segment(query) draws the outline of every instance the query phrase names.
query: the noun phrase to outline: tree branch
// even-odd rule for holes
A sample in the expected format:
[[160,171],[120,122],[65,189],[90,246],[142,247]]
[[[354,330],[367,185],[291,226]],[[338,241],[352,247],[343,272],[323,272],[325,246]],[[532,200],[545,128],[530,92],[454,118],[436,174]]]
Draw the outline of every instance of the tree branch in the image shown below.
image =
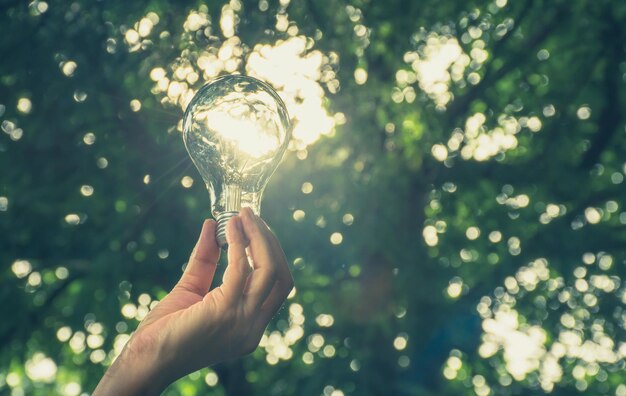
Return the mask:
[[0,345],[7,345],[14,343],[20,339],[27,340],[31,338],[33,330],[41,328],[41,323],[45,320],[47,311],[54,302],[63,292],[72,283],[76,280],[81,278],[83,274],[75,272],[58,285],[48,296],[42,305],[37,309],[31,310],[22,321],[15,321],[0,334]]
[[[554,13],[550,21],[546,24],[523,44],[517,47],[522,49],[515,52],[509,57],[509,61],[498,69],[494,69],[494,65],[495,55],[488,65],[481,81],[463,96],[457,99],[448,107],[448,111],[443,113],[446,118],[452,122],[461,116],[465,114],[472,102],[489,87],[513,70],[523,64],[525,60],[529,58],[528,54],[545,40],[554,29],[562,23],[557,23],[565,14],[565,2]],[[525,16],[525,13],[520,14]]]
[[620,26],[615,20],[610,11],[607,13],[606,17],[610,22],[606,31],[606,37],[609,43],[607,63],[606,64],[604,74],[604,94],[605,102],[599,117],[598,129],[591,143],[591,148],[586,152],[581,161],[580,167],[584,169],[588,169],[596,163],[618,129],[621,119],[620,111],[622,108],[620,104],[619,88],[621,83],[619,66],[623,52],[621,41],[622,32]]

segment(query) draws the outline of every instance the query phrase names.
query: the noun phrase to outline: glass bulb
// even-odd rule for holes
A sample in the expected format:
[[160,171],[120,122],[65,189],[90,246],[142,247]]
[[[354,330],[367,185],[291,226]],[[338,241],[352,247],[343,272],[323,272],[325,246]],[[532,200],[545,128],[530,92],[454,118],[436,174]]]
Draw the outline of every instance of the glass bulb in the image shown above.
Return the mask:
[[229,219],[237,214],[242,207],[250,207],[256,214],[260,214],[260,204],[263,191],[270,177],[276,169],[287,147],[291,134],[289,118],[285,105],[276,92],[267,84],[257,79],[242,75],[229,75],[216,79],[202,87],[193,98],[186,109],[183,122],[183,138],[187,151],[202,177],[209,191],[212,215],[217,219],[217,241],[220,246],[226,248],[225,228]]

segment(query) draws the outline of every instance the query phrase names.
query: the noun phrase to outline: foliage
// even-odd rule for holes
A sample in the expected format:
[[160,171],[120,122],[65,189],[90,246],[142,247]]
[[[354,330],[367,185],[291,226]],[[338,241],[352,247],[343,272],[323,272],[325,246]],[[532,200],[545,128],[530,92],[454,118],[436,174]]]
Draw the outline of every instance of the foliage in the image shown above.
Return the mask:
[[269,328],[260,348],[248,358],[197,372],[171,386],[165,394],[379,394],[440,395],[595,394],[626,395],[625,363],[626,291],[622,281],[626,261],[625,162],[626,3],[613,1],[479,0],[469,2],[340,0],[185,2],[163,0],[54,3],[0,2],[0,170],[0,314],[0,394],[75,394],[91,390],[150,306],[165,294],[178,277],[209,207],[205,189],[186,154],[179,134],[181,110],[201,84],[219,74],[239,71],[265,78],[284,96],[295,122],[296,139],[265,193],[262,214],[278,235],[292,264],[297,290]]

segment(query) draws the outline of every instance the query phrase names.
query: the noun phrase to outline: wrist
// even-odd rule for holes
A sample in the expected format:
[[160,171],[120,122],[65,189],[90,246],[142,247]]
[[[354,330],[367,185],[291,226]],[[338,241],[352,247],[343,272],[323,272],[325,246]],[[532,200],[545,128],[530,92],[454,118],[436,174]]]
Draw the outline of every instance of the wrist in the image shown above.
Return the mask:
[[127,345],[106,372],[94,392],[92,396],[100,396],[117,395],[121,396],[142,395],[159,395],[169,384],[159,368],[157,359],[135,350],[131,345]]

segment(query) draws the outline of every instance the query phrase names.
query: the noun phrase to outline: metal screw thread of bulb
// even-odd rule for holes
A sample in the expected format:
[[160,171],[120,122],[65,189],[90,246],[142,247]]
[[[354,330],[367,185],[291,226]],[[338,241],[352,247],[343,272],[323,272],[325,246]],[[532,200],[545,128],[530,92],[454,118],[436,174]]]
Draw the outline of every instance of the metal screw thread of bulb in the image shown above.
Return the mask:
[[217,226],[216,229],[216,239],[219,247],[227,251],[228,245],[226,237],[226,231],[227,225],[230,219],[239,214],[239,210],[241,209],[241,187],[236,185],[227,185],[224,189],[225,207],[224,211],[216,215]]
[[240,213],[237,211],[227,211],[221,213],[216,216],[217,225],[216,234],[216,239],[219,247],[220,247],[224,250],[228,250],[228,245],[226,237],[226,228],[229,220]]

